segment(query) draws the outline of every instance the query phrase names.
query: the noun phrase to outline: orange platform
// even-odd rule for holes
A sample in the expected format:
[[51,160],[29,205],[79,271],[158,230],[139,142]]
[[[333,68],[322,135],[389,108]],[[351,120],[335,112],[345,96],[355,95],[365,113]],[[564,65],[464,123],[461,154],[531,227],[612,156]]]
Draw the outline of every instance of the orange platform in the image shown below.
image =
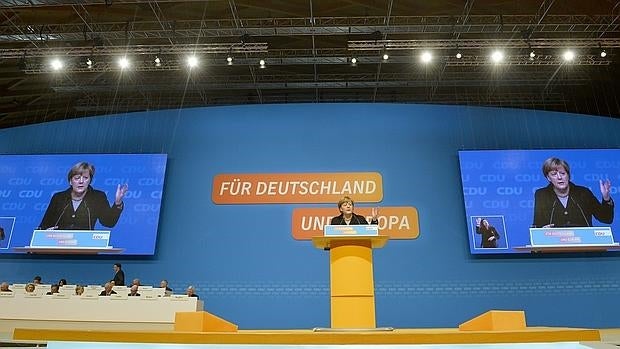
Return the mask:
[[461,331],[455,328],[419,329],[396,329],[392,331],[353,331],[315,332],[311,329],[303,330],[240,330],[236,332],[221,332],[137,331],[71,330],[25,329],[18,328],[14,330],[13,339],[23,341],[68,341],[101,342],[158,343],[211,344],[430,344],[515,343],[566,342],[601,341],[600,331],[593,329],[538,327],[529,327],[523,330],[501,331]]

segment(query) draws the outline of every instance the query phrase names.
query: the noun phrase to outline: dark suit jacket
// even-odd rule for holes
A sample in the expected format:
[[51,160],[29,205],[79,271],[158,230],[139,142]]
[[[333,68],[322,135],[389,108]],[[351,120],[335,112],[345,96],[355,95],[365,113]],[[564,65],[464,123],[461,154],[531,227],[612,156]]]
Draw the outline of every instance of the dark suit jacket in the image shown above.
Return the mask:
[[113,280],[110,281],[114,281],[116,287],[117,286],[125,286],[125,278],[123,270],[121,269],[115,274]]
[[613,200],[601,203],[587,187],[575,185],[571,181],[569,191],[568,203],[566,209],[562,204],[555,193],[551,184],[543,188],[538,189],[535,193],[534,214],[533,227],[541,227],[552,224],[556,227],[585,227],[592,226],[592,215],[601,222],[607,224],[612,224],[614,216],[614,205]]
[[[369,224],[367,220],[363,216],[352,213],[352,218],[349,224],[352,225],[365,225]],[[332,218],[330,222],[331,225],[346,225],[343,214],[340,215]],[[379,223],[375,220],[376,221],[371,221],[371,224],[377,224]]]
[[[98,295],[101,296],[110,296],[106,294],[105,290],[104,290]],[[113,290],[111,290],[110,294],[118,294]]]
[[115,226],[119,219],[123,209],[123,205],[118,206],[113,203],[110,205],[104,192],[96,190],[89,186],[88,190],[78,208],[74,210],[71,197],[71,188],[54,194],[39,226],[40,229],[47,229],[58,225],[58,229],[81,230],[93,230],[98,220],[103,226],[111,228]]

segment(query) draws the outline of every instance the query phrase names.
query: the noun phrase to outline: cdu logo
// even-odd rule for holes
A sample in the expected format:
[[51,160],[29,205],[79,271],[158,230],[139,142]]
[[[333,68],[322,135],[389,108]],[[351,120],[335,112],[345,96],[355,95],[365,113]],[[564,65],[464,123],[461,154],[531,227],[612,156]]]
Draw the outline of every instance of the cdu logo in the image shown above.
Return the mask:
[[29,185],[32,183],[32,179],[27,177],[24,178],[20,177],[13,177],[15,178],[10,178],[8,181],[8,185],[14,186],[19,185]]
[[484,208],[496,209],[503,208],[507,208],[510,206],[508,200],[485,200],[482,204]]
[[159,186],[163,185],[163,178],[140,178],[138,181],[138,185],[141,186]]
[[18,197],[21,198],[40,198],[42,195],[42,190],[22,190],[18,193]]
[[541,181],[541,175],[523,174],[518,174],[514,176],[516,182],[537,182]]
[[505,175],[491,174],[481,174],[479,178],[480,182],[504,182],[505,180]]
[[125,197],[129,199],[137,199],[141,198],[142,195],[142,191],[127,191]]
[[40,185],[45,186],[49,186],[53,185],[56,186],[60,186],[64,184],[67,184],[67,180],[65,178],[61,178],[56,177],[52,178],[42,178],[40,181]]
[[498,187],[496,190],[497,194],[500,195],[521,195],[523,191],[523,188],[521,187]]
[[463,190],[463,192],[465,196],[484,195],[487,193],[487,188],[485,187],[464,187]]

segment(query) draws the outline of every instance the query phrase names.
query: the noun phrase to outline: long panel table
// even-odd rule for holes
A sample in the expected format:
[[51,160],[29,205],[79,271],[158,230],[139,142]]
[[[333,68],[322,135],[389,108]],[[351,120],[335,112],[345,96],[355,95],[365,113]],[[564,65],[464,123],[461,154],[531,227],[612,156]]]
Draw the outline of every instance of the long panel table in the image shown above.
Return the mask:
[[66,298],[54,296],[29,297],[18,294],[12,296],[0,296],[0,332],[10,332],[15,328],[21,327],[30,328],[60,328],[103,329],[115,329],[124,328],[132,330],[137,329],[156,329],[160,330],[173,329],[176,312],[203,311],[203,302],[193,297],[159,297],[155,298],[135,297],[118,298],[106,297],[89,297],[71,296]]

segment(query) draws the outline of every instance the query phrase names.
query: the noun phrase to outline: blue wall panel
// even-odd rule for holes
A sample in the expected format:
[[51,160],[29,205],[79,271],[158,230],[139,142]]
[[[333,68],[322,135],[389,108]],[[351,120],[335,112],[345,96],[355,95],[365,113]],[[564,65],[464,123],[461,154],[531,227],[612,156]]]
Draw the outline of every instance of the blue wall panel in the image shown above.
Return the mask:
[[[294,240],[291,236],[291,217],[294,207],[314,206],[332,207],[337,215],[336,205],[214,205],[210,198],[213,176],[223,173],[353,172],[376,171],[383,175],[384,206],[416,206],[420,216],[420,237],[412,241],[391,241],[384,249],[374,251],[378,325],[400,327],[452,327],[489,309],[524,309],[530,326],[620,327],[618,255],[528,256],[472,257],[469,252],[457,152],[462,149],[616,148],[620,145],[620,120],[527,110],[448,106],[381,104],[302,104],[290,105],[240,106],[160,111],[79,119],[0,130],[0,145],[4,154],[61,153],[143,153],[161,152],[169,154],[156,256],[122,259],[127,278],[137,277],[149,284],[168,278],[176,292],[195,284],[209,311],[239,324],[242,329],[276,328],[281,329],[329,326],[329,296],[328,253],[313,248],[310,242]],[[0,280],[27,282],[37,273],[50,283],[63,277],[77,283],[101,283],[111,278],[113,258],[18,256],[1,256]]]

